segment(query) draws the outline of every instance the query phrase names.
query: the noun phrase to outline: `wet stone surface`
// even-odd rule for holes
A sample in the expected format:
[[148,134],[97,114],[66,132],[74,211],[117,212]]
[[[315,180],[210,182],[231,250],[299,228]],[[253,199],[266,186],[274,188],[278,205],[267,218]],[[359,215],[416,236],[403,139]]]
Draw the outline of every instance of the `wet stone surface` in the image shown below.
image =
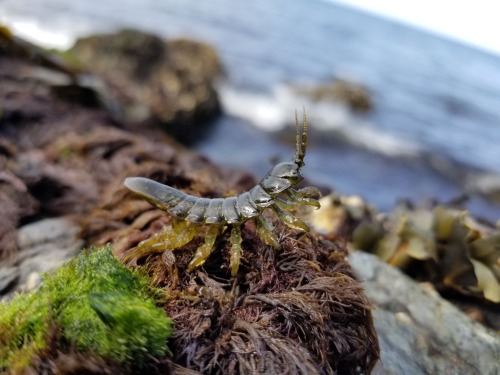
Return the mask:
[[498,374],[500,370],[500,335],[469,318],[449,302],[441,298],[430,284],[418,284],[400,271],[378,259],[376,256],[361,252],[354,252],[349,257],[350,263],[362,281],[368,298],[376,307],[374,311],[374,324],[379,336],[381,348],[381,359],[372,373],[377,375],[418,374]]
[[3,298],[9,299],[15,291],[29,291],[35,289],[40,283],[42,279],[42,274],[56,270],[66,261],[73,257],[82,249],[83,241],[78,238],[79,226],[64,217],[46,219],[23,226],[17,232],[18,253],[14,264],[10,267],[0,268],[0,292]]

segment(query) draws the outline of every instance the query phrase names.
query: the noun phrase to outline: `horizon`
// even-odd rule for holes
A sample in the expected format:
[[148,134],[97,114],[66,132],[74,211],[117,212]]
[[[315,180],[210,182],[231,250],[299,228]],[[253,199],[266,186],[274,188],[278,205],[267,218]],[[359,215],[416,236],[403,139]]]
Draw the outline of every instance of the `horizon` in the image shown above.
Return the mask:
[[[434,35],[496,56],[500,56],[500,40],[495,36],[500,35],[500,25],[494,16],[500,13],[500,4],[492,0],[476,0],[473,4],[472,0],[465,0],[457,4],[451,0],[442,0],[438,1],[424,0],[416,3],[407,1],[389,0],[320,0],[328,3],[362,13],[366,15],[391,22],[396,22],[403,26],[408,27]],[[31,42],[50,48],[58,48],[63,49],[70,48],[77,35],[65,34],[51,30],[37,20],[27,17],[13,21],[4,16],[0,16],[0,22],[11,28],[13,32]]]
[[325,1],[380,18],[392,21],[430,33],[498,56],[500,55],[500,41],[497,36],[500,35],[500,24],[497,16],[500,12],[500,3],[493,0],[466,0],[458,3],[451,0],[442,0],[438,1],[424,0],[417,2],[390,0],[323,0]]

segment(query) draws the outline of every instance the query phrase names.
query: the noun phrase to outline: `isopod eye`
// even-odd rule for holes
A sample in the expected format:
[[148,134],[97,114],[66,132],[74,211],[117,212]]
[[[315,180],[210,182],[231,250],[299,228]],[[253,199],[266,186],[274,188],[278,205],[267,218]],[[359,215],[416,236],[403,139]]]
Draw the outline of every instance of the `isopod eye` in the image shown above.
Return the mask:
[[281,177],[289,179],[293,179],[297,178],[301,176],[298,170],[290,170],[290,171],[283,173],[283,175]]
[[284,178],[290,180],[293,184],[301,180],[302,176],[300,172],[300,167],[296,164],[292,162],[284,162],[279,164],[278,164],[271,170],[270,175],[275,177]]

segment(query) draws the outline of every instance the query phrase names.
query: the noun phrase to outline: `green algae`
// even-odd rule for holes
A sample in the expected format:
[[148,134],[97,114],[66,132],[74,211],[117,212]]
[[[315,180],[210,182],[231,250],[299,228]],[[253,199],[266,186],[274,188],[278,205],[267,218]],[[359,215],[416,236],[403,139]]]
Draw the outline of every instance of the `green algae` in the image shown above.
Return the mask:
[[69,351],[90,352],[112,362],[140,367],[150,359],[156,357],[163,357],[168,353],[167,340],[172,332],[172,323],[162,310],[155,305],[155,297],[159,296],[158,292],[149,285],[146,276],[137,271],[132,271],[115,260],[107,246],[80,255],[63,266],[53,275],[45,275],[41,288],[35,292],[16,295],[12,302],[0,302],[0,372],[7,369],[14,371],[32,366],[35,359],[42,360],[54,346],[59,351]]

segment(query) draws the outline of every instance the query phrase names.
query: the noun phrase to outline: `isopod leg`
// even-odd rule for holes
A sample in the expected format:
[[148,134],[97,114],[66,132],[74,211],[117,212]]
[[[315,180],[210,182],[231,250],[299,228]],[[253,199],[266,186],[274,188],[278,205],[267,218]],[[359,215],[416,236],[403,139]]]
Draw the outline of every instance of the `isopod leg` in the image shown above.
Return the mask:
[[174,219],[172,223],[172,227],[173,231],[172,236],[167,239],[171,246],[167,248],[172,250],[183,246],[191,241],[199,230],[200,226],[196,224],[186,221],[178,219]]
[[321,195],[320,190],[315,187],[303,187],[305,188],[298,189],[292,188],[288,189],[294,196],[301,197],[306,197],[311,198],[316,197],[320,197]]
[[284,210],[289,211],[287,210],[292,210],[296,209],[297,205],[297,202],[283,199],[280,197],[277,201],[281,209]]
[[122,257],[122,261],[127,264],[133,265],[140,259],[151,254],[175,249],[186,244],[192,240],[197,231],[197,226],[186,221],[178,220],[173,220],[172,225],[165,228],[148,239],[142,241],[135,247],[127,251]]
[[308,205],[318,208],[320,208],[320,203],[314,197],[318,196],[319,198],[320,194],[319,189],[312,187],[308,187],[297,190],[291,188],[285,192],[286,197],[291,201],[297,204],[301,204]]
[[288,226],[293,229],[300,230],[307,232],[310,230],[307,224],[306,224],[301,220],[292,215],[281,208],[281,203],[277,200],[274,205],[272,207],[279,218]]
[[195,268],[201,266],[206,260],[210,254],[213,248],[215,242],[220,230],[220,225],[212,225],[205,236],[205,240],[204,244],[199,247],[196,252],[193,258],[188,266],[188,272]]
[[241,229],[240,225],[234,225],[231,231],[230,239],[231,249],[230,254],[230,258],[231,276],[234,277],[236,276],[239,268],[242,250],[241,246],[242,240],[241,233]]
[[255,221],[257,233],[262,240],[268,245],[272,246],[276,249],[280,249],[281,247],[278,240],[277,236],[274,232],[274,228],[272,224],[268,222],[264,216],[260,215],[253,221]]

